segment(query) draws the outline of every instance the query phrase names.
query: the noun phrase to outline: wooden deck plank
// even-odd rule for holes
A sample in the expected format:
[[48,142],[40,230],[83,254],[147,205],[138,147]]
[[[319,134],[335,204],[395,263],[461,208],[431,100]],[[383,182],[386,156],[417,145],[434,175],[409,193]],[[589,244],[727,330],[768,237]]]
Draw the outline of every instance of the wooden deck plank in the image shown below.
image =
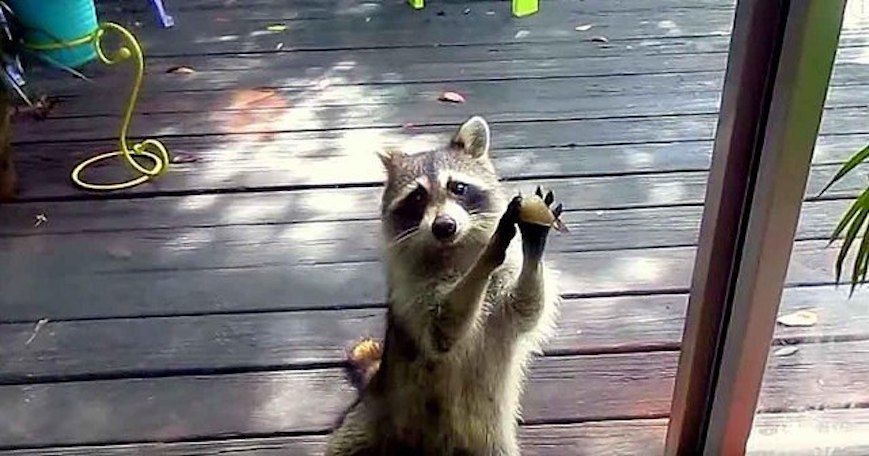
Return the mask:
[[[407,115],[434,123],[448,111],[452,116],[457,107],[436,102],[437,97],[446,89],[463,93],[470,102],[466,108],[492,116],[508,114],[519,107],[550,116],[555,113],[565,113],[565,117],[575,117],[581,113],[594,117],[638,114],[621,106],[612,106],[610,110],[585,106],[585,102],[574,101],[568,106],[564,97],[588,98],[589,102],[599,101],[599,97],[614,97],[613,105],[618,105],[618,97],[637,96],[634,105],[648,109],[665,106],[645,99],[650,94],[677,94],[698,98],[678,109],[681,114],[700,113],[700,106],[716,112],[718,103],[707,106],[701,103],[709,103],[709,92],[718,93],[723,75],[718,71],[712,72],[601,76],[539,80],[519,79],[484,81],[373,85],[362,87],[331,86],[311,89],[274,89],[256,88],[244,90],[238,86],[227,90],[199,90],[147,93],[137,105],[137,124],[155,115],[248,111],[255,112],[282,107],[288,111],[319,108],[334,110],[342,108],[351,113],[356,109],[381,107],[387,116],[392,115],[390,107]],[[118,116],[117,106],[93,103],[89,97],[62,97],[49,114],[48,121],[34,123],[45,129],[65,129],[62,120],[76,118],[90,118],[109,123]],[[827,102],[827,107],[858,107],[868,102],[855,94],[866,89],[864,75],[855,75],[845,85],[832,85]],[[548,105],[544,107],[525,101],[527,106],[520,104],[520,94],[530,94]],[[33,129],[34,122],[20,119],[22,127]],[[418,106],[420,113],[412,113],[411,106]],[[696,112],[687,111],[694,104]]]
[[[146,22],[138,31],[141,39],[151,55],[252,52],[274,48],[278,42],[286,42],[289,49],[351,48],[441,45],[460,45],[521,40],[528,42],[576,41],[580,35],[573,28],[578,24],[591,22],[596,24],[595,33],[609,36],[611,40],[637,40],[666,37],[725,35],[729,33],[733,12],[732,5],[710,8],[623,9],[616,14],[609,11],[596,11],[576,2],[563,1],[550,3],[535,16],[516,21],[510,17],[508,8],[502,3],[478,3],[466,14],[461,14],[466,6],[459,3],[443,4],[415,12],[402,4],[392,2],[359,14],[335,15],[327,20],[315,19],[286,20],[289,29],[282,33],[267,33],[265,27],[279,18],[281,9],[272,9],[267,16],[259,16],[246,10],[200,10],[193,12],[180,11],[176,20],[181,26],[165,31],[150,25],[154,22],[150,14],[142,15]],[[858,22],[844,29],[844,39],[861,42],[865,25]],[[140,18],[125,13],[120,19],[131,23]],[[191,16],[199,27],[184,27]],[[531,30],[527,36],[515,36],[520,30]],[[496,14],[486,14],[490,10]]]
[[[18,386],[0,386],[0,435],[3,446],[45,444],[66,444],[124,440],[134,436],[144,440],[164,440],[234,434],[315,431],[329,429],[355,394],[340,369],[315,369],[300,371],[264,372],[210,376],[190,376],[74,382]],[[652,354],[545,358],[535,362],[525,403],[525,415],[527,420],[561,417],[597,417],[660,413],[667,407],[673,379],[676,356],[672,351]],[[552,410],[546,395],[570,382],[576,382],[579,371],[587,382],[584,393],[566,393],[563,404],[570,402],[573,407]]]
[[[380,337],[383,331],[384,308],[174,317],[140,318],[81,321],[48,321],[34,337],[34,323],[0,324],[0,383],[43,382],[59,379],[98,378],[140,375],[144,373],[219,372],[296,367],[340,363],[345,360],[345,349],[361,337]],[[556,334],[545,350],[550,354],[581,354],[610,353],[678,347],[683,326],[687,294],[568,299],[562,303]],[[866,308],[867,292],[859,292],[849,299],[846,287],[820,286],[789,288],[785,290],[781,306],[782,315],[806,308],[816,309],[820,316],[818,325],[810,327],[777,327],[775,337],[778,343],[816,342],[859,339],[869,337],[869,313]]]
[[[545,79],[584,78],[623,75],[687,74],[712,71],[723,73],[728,42],[726,37],[652,40],[602,49],[594,43],[555,43],[542,46],[533,44],[511,43],[457,47],[408,48],[390,49],[390,60],[384,61],[381,50],[330,51],[165,58],[149,59],[144,88],[144,98],[163,93],[248,89],[259,87],[279,88],[316,94],[327,84],[330,88],[406,84],[502,81],[521,79]],[[97,83],[89,84],[63,74],[34,69],[33,83],[37,91],[65,98],[88,98],[107,89],[125,93],[129,85],[129,78],[124,71],[100,66],[91,66],[83,69]],[[861,66],[865,47],[841,47],[831,82],[835,86],[865,83],[866,65]],[[192,67],[197,73],[186,75],[168,74],[167,70],[180,65]]]
[[[710,71],[724,71],[727,41],[724,37],[653,40],[623,46],[614,46],[602,49],[593,42],[555,43],[542,46],[532,43],[503,43],[454,47],[403,48],[389,49],[390,60],[382,59],[383,49],[288,52],[149,58],[144,87],[145,94],[197,91],[231,90],[264,86],[313,92],[328,84],[335,87],[445,82],[586,77],[595,77],[617,74],[649,74]],[[90,84],[64,74],[35,68],[33,82],[37,91],[64,97],[86,97],[105,88],[124,90],[129,87],[129,75],[118,69],[92,65],[81,70],[97,83]],[[859,48],[843,49],[845,63],[859,64]],[[181,65],[193,68],[197,72],[187,75],[166,73],[170,69]],[[856,82],[846,70],[842,84]]]
[[[863,456],[869,451],[869,408],[763,414],[758,415],[755,420],[754,434],[749,441],[747,454],[754,456],[807,456],[832,452],[838,455]],[[634,419],[559,425],[523,426],[520,430],[520,440],[523,446],[523,454],[538,456],[562,456],[566,454],[581,456],[599,456],[662,453],[667,419]],[[1,454],[11,456],[117,456],[131,454],[143,456],[168,456],[189,455],[214,456],[226,454],[274,456],[288,454],[303,456],[321,455],[326,436],[310,436],[257,438],[167,443],[152,443],[10,451]]]
[[[3,293],[0,306],[4,309],[3,322],[34,321],[42,318],[57,319],[239,312],[252,311],[329,308],[380,304],[385,288],[379,262],[371,261],[317,264],[291,264],[282,259],[280,263],[266,263],[255,257],[251,263],[224,257],[182,268],[164,268],[157,263],[146,269],[126,269],[123,265],[128,253],[124,252],[105,264],[111,269],[96,272],[91,268],[80,270],[81,259],[59,258],[53,262],[49,271],[32,268],[26,263],[20,263],[2,278]],[[561,292],[567,297],[603,296],[684,291],[689,285],[695,247],[675,247],[630,250],[565,253],[557,252],[549,255],[550,264],[560,271]],[[832,281],[835,250],[826,247],[826,241],[805,241],[796,243],[787,282],[796,285],[824,284]]]
[[[565,425],[547,425],[525,426],[519,429],[524,455],[543,456],[563,456],[565,451],[574,456],[595,455],[637,454],[650,450],[655,454],[657,449],[662,449],[666,421],[659,419],[639,419],[584,423]],[[309,436],[262,438],[215,441],[99,446],[12,451],[0,453],[9,456],[26,456],[30,455],[49,456],[104,456],[134,454],[142,456],[219,455],[229,453],[243,455],[277,455],[314,456],[323,454],[326,436],[313,435]]]
[[[365,90],[338,90],[332,97],[371,101],[371,103],[329,105],[329,99],[322,100],[319,95],[300,94],[296,98],[266,90],[240,91],[220,97],[210,94],[211,103],[201,103],[197,111],[187,112],[150,113],[140,116],[131,133],[140,137],[160,136],[162,132],[182,132],[187,136],[279,131],[321,130],[403,124],[446,123],[454,121],[458,113],[486,113],[490,122],[528,121],[535,119],[598,119],[624,117],[646,117],[716,113],[719,102],[718,81],[712,78],[708,89],[702,91],[670,92],[662,89],[656,93],[639,94],[633,93],[621,94],[618,87],[599,89],[611,92],[605,96],[586,96],[574,88],[582,86],[575,80],[539,81],[510,81],[501,83],[459,84],[451,89],[467,95],[469,101],[460,106],[436,101],[444,89],[443,85],[420,87],[421,92],[411,92],[406,86],[391,86],[391,94],[369,96]],[[51,117],[40,121],[19,122],[16,127],[17,142],[35,142],[45,140],[47,131],[52,141],[110,138],[116,132],[118,111],[106,116]],[[836,116],[838,108],[866,109],[869,105],[866,95],[869,85],[835,87],[827,101],[827,116]],[[72,110],[62,112],[76,114],[77,107],[71,106]],[[372,116],[376,116],[377,122],[372,124]]]
[[[67,265],[83,258],[88,259],[76,268],[79,273],[111,273],[159,268],[166,270],[184,270],[207,264],[214,267],[235,267],[257,263],[294,265],[370,261],[379,260],[382,241],[379,220],[298,223],[285,225],[226,226],[203,228],[172,228],[159,230],[22,236],[0,238],[0,249],[5,253],[0,260],[0,267],[12,269],[25,257],[28,269],[49,274],[58,268],[53,263]],[[564,219],[572,232],[551,238],[549,252],[578,252],[682,246],[694,245],[697,238],[702,207],[687,207],[566,212]],[[807,203],[797,239],[826,239],[850,203],[847,199]]]
[[[534,16],[517,21],[510,16],[508,7],[503,3],[480,4],[466,15],[461,12],[467,7],[460,4],[447,4],[415,12],[403,4],[392,2],[384,3],[381,8],[363,15],[336,16],[327,20],[303,20],[287,21],[287,31],[272,34],[264,29],[276,20],[274,16],[257,20],[234,19],[251,16],[249,9],[180,11],[176,18],[177,26],[167,31],[154,26],[152,19],[137,29],[138,36],[150,56],[249,52],[274,49],[277,42],[285,42],[288,49],[359,48],[404,46],[459,45],[520,41],[542,43],[554,41],[578,41],[585,35],[573,30],[577,24],[590,22],[595,24],[595,33],[608,36],[612,40],[638,40],[665,37],[728,35],[732,22],[733,7],[694,9],[675,8],[668,10],[649,9],[638,11],[624,10],[617,13],[588,11],[575,2],[561,1],[551,3]],[[124,15],[114,18],[108,13],[105,18],[133,23],[137,18]],[[524,36],[515,37],[522,30],[529,32]],[[497,14],[487,15],[486,10],[493,10]]]
[[853,456],[861,456],[869,453],[869,408],[856,408],[852,409],[826,410],[789,413],[770,413],[757,415],[755,424],[747,444],[747,454],[751,456],[807,456],[821,454],[831,454]]
[[[416,127],[410,132],[398,128],[296,133],[248,134],[171,139],[166,141],[176,155],[187,157],[195,162],[173,166],[168,174],[153,182],[133,189],[130,193],[183,191],[201,193],[222,189],[279,189],[303,185],[377,184],[382,178],[382,167],[373,157],[374,151],[388,144],[402,144],[410,151],[441,144],[454,126]],[[636,169],[705,169],[708,165],[709,143],[714,125],[712,116],[680,116],[648,119],[619,119],[495,124],[494,140],[496,163],[505,178],[554,176],[625,172]],[[68,184],[69,172],[77,161],[114,147],[109,141],[28,145],[20,154],[18,168],[22,178],[23,198],[57,198],[65,196],[88,196]],[[826,124],[841,142],[829,137],[819,156],[846,157],[866,142],[867,132],[847,133],[858,129],[859,110],[844,109]],[[113,164],[92,170],[90,179],[117,179],[127,172],[126,167]],[[682,153],[676,164],[666,164],[669,158],[678,156]],[[685,168],[681,163],[695,164],[699,167]]]
[[[133,435],[145,441],[208,437],[212,436],[324,430],[329,428],[354,394],[338,369],[315,369],[302,371],[265,372],[207,376],[188,376],[57,383],[0,387],[0,435],[5,446],[80,444],[107,441],[123,441]],[[586,356],[545,357],[537,360],[531,369],[529,387],[524,399],[525,419],[530,422],[541,420],[599,420],[608,417],[647,417],[667,413],[677,357],[675,352]],[[820,407],[843,408],[853,403],[865,403],[869,396],[869,364],[854,361],[868,359],[869,341],[830,344],[801,344],[795,356],[771,358],[760,404],[760,410],[801,410]]]

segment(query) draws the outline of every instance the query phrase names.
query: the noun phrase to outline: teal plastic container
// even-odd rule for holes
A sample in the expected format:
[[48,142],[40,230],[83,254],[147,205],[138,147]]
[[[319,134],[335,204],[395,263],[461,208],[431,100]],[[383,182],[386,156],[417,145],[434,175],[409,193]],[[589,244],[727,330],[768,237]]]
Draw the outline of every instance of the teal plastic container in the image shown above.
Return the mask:
[[[29,44],[42,45],[73,41],[93,34],[97,29],[98,25],[94,0],[9,0],[8,3],[22,24],[26,27],[25,42]],[[36,51],[55,61],[74,68],[79,67],[97,58],[93,42],[86,43],[62,49]]]

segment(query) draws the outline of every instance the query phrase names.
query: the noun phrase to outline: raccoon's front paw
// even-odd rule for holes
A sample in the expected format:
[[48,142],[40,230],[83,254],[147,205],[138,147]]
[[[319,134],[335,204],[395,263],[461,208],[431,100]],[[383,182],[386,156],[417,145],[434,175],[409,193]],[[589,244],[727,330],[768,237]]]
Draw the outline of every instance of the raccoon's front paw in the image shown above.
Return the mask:
[[543,254],[550,229],[554,226],[561,230],[564,226],[559,219],[563,208],[561,202],[553,207],[554,195],[552,191],[547,192],[545,197],[542,190],[538,185],[534,196],[530,197],[523,201],[520,210],[520,217],[517,224],[522,235],[523,249],[525,260],[538,261],[542,259]]
[[522,200],[522,196],[517,196],[512,199],[500,220],[490,243],[489,253],[491,256],[491,261],[496,266],[501,265],[506,257],[506,252],[517,231],[516,226],[519,220],[520,207]]

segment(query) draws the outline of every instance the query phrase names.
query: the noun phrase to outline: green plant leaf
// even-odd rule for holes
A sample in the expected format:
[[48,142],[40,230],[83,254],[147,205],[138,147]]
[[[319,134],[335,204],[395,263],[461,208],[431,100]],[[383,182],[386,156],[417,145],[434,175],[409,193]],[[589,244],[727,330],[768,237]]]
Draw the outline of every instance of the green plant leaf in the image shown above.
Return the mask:
[[843,165],[826,186],[822,189],[818,195],[819,196],[823,195],[827,190],[851,171],[869,158],[869,145],[866,145],[865,147],[854,155]]
[[858,253],[853,268],[850,293],[852,296],[858,285],[866,282],[867,272],[869,269],[869,225],[867,225],[866,229],[863,230],[863,238],[858,249]]
[[839,283],[841,276],[842,268],[850,250],[859,233],[860,229],[869,215],[869,207],[860,204],[861,200],[865,199],[861,197],[853,204],[860,206],[856,216],[850,224],[849,228],[845,236],[843,246],[842,246],[838,255],[835,268],[836,278],[836,282]]
[[831,235],[830,244],[836,241],[842,233],[848,226],[853,218],[857,215],[863,204],[861,204],[861,200],[865,199],[869,200],[869,198],[865,198],[867,193],[865,193],[859,197],[854,201],[840,221]]

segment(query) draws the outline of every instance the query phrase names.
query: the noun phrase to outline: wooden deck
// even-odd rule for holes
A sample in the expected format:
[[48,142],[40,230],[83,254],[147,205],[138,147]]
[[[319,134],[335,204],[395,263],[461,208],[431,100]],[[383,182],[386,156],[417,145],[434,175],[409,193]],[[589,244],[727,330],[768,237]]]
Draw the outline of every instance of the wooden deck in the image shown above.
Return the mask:
[[[519,20],[509,18],[509,3],[498,1],[434,1],[417,13],[400,0],[246,0],[189,0],[169,2],[178,27],[158,30],[145,1],[99,1],[103,19],[116,19],[135,28],[149,56],[145,92],[134,125],[135,134],[162,138],[179,162],[160,180],[120,194],[88,194],[71,187],[68,174],[76,161],[111,148],[128,79],[124,70],[88,67],[94,85],[49,73],[35,83],[62,101],[44,122],[20,119],[15,127],[16,153],[24,188],[19,202],[0,207],[0,451],[18,455],[318,454],[330,427],[355,394],[341,370],[345,347],[360,336],[381,334],[384,286],[378,259],[378,202],[381,171],[372,151],[393,142],[415,150],[440,140],[470,113],[484,114],[492,123],[496,163],[503,177],[515,188],[552,187],[564,201],[570,234],[552,238],[549,259],[562,273],[563,306],[557,336],[533,366],[524,402],[523,444],[527,455],[660,454],[675,371],[733,12],[733,0],[546,0],[539,15]],[[776,329],[776,343],[798,344],[797,354],[771,357],[752,446],[759,454],[812,452],[817,445],[856,455],[869,453],[869,291],[847,299],[847,291],[833,286],[833,251],[824,242],[848,202],[867,182],[858,172],[819,199],[816,194],[846,158],[869,139],[869,18],[846,22],[782,305],[783,311],[818,308],[821,321],[813,327]],[[464,93],[468,102],[456,105],[435,100],[445,89]],[[108,166],[93,172],[92,179],[112,179],[124,168]],[[166,72],[179,64],[196,69],[190,76]],[[285,33],[266,32],[271,23],[287,24]],[[819,436],[801,443],[794,436]],[[34,226],[39,213],[48,221]]]

